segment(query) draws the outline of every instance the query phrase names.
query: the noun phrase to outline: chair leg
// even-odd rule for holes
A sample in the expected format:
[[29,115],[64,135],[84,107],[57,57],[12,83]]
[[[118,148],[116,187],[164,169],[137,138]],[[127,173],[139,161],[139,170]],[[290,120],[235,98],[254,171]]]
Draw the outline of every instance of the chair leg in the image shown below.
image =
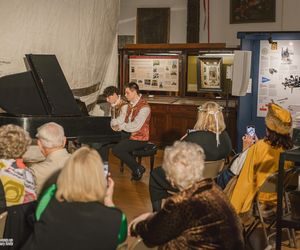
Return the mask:
[[295,235],[295,229],[291,228],[293,229],[289,229],[291,230],[291,235],[293,242],[293,247],[297,249],[298,249],[296,236]]
[[293,248],[294,246],[294,244],[292,243],[294,243],[291,237],[290,230],[289,228],[284,228],[282,229],[286,230],[289,242],[289,247]]
[[142,157],[138,156],[138,164],[141,165],[142,159]]
[[124,163],[125,162],[121,161],[120,166],[120,172],[123,173],[124,171]]
[[262,213],[258,199],[256,202],[256,206],[259,216],[260,220],[263,230],[264,235],[266,242],[267,245],[270,245],[269,236],[268,238],[267,231],[264,221],[262,214]]
[[151,155],[150,158],[150,171],[151,173],[154,167],[154,155]]
[[260,223],[258,219],[256,219],[246,228],[244,228],[244,233],[243,231],[244,237],[244,238],[248,240],[248,239],[253,232],[257,227],[259,224]]

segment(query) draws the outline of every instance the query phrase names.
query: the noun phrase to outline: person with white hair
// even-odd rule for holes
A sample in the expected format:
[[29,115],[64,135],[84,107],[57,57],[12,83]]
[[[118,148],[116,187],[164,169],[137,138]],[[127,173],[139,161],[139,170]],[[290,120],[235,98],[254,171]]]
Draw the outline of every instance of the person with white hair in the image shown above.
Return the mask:
[[34,174],[36,182],[36,187],[38,195],[40,195],[45,185],[50,179],[55,178],[63,167],[66,161],[70,155],[65,148],[66,140],[63,127],[58,124],[54,122],[50,122],[38,127],[36,137],[38,138],[37,143],[42,153],[46,158],[44,161],[31,165],[31,169]]
[[241,225],[237,216],[227,197],[212,179],[204,179],[203,173],[205,156],[203,148],[194,143],[182,141],[176,141],[174,145],[165,149],[163,164],[163,168],[169,181],[179,192],[168,198],[165,202],[162,209],[155,213],[146,213],[141,215],[132,221],[129,226],[129,231],[131,236],[140,236],[146,245],[150,247],[158,246],[158,249],[178,249],[182,250],[193,249],[244,249],[244,243]]

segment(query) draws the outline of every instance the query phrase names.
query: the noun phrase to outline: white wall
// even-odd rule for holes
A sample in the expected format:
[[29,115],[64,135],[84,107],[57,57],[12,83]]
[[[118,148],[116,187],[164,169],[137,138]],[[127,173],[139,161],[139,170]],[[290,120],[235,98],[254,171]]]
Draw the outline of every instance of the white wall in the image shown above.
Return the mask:
[[[229,12],[230,0],[209,0],[210,10],[210,42],[225,42],[228,47],[239,45],[239,41],[236,37],[238,31],[300,31],[300,0],[276,0],[276,22],[268,23],[233,24],[230,24],[230,17]],[[170,43],[186,43],[186,14],[187,0],[121,0],[120,18],[119,27],[119,34],[126,35],[135,35],[136,21],[136,12],[138,7],[171,7]],[[207,25],[204,29],[204,18],[203,1],[200,1],[201,5],[200,10],[200,42],[208,42],[208,35]]]
[[[236,24],[230,24],[230,0],[210,0],[210,42],[225,42],[228,47],[239,45],[239,40],[235,37],[237,37],[237,32],[242,31],[281,31],[282,19],[282,1],[284,1],[287,8],[293,8],[289,2],[291,0],[276,0],[276,22],[266,23],[258,23]],[[201,42],[207,42],[207,29],[205,30],[201,29],[201,33],[204,34],[201,38],[201,34],[200,35]],[[201,7],[201,14],[203,11]],[[299,3],[298,6],[300,7]]]

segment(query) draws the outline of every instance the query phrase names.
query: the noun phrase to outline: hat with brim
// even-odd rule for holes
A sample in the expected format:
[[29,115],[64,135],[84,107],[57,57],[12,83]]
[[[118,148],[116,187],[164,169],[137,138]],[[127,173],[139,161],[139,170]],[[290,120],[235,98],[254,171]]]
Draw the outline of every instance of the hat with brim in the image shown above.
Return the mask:
[[268,106],[268,111],[267,115],[265,119],[266,126],[271,130],[279,134],[285,135],[290,133],[292,126],[292,119],[291,115],[289,111],[274,103],[270,103]]

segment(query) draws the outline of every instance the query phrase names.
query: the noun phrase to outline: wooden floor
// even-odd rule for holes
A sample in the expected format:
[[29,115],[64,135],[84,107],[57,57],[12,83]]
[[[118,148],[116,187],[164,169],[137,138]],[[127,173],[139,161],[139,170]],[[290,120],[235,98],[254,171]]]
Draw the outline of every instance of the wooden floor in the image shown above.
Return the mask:
[[[150,167],[149,166],[149,158],[144,158],[142,164],[142,165],[146,167],[146,172],[143,177],[141,181],[136,182],[130,180],[131,176],[131,173],[126,166],[123,173],[120,172],[120,161],[116,158],[110,153],[109,158],[110,169],[111,175],[115,182],[115,186],[114,199],[115,205],[123,211],[126,215],[129,222],[134,218],[142,213],[152,211],[148,188],[149,174]],[[155,166],[161,166],[163,154],[163,150],[159,150],[155,158]],[[284,242],[282,249],[287,250],[296,248],[289,248],[287,242]],[[300,232],[298,231],[296,236],[298,240],[298,249],[300,249]],[[127,239],[128,245],[131,245],[134,239],[130,237]]]

